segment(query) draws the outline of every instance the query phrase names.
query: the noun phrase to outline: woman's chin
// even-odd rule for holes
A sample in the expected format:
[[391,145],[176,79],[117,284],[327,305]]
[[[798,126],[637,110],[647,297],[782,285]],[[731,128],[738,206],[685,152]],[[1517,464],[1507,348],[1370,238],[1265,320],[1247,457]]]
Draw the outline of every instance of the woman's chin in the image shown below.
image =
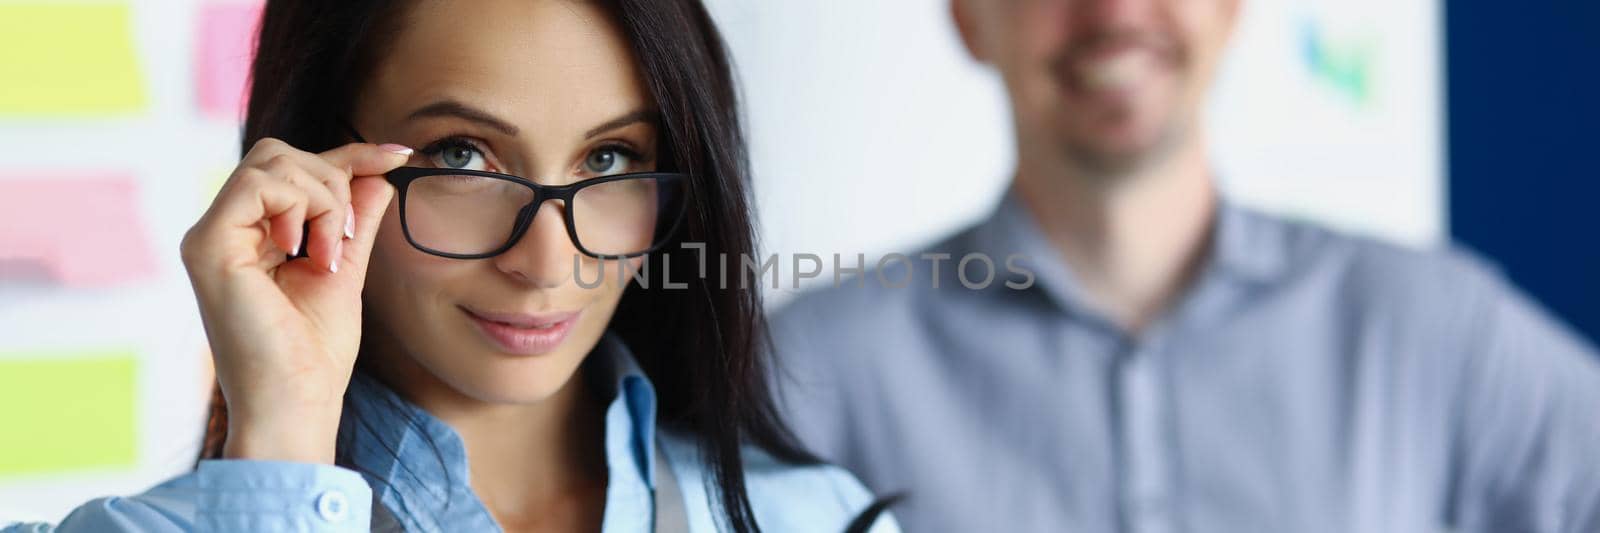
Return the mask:
[[[503,359],[487,364],[459,365],[458,372],[450,372],[446,369],[438,374],[455,374],[451,376],[439,375],[446,383],[464,395],[485,403],[500,404],[527,404],[541,402],[555,395],[573,377],[581,360],[568,361],[558,358],[535,358]],[[485,357],[501,357],[487,353]]]

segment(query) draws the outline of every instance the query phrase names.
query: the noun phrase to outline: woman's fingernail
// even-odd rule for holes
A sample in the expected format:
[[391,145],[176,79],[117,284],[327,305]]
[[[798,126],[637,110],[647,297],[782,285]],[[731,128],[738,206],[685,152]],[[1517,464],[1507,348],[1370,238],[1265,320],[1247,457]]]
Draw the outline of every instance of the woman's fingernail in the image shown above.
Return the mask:
[[347,218],[344,228],[345,239],[354,238],[355,220],[353,205],[347,203]]
[[331,273],[338,273],[338,265],[339,261],[342,256],[342,240],[336,244],[334,256],[330,262],[329,269]]
[[379,146],[383,150],[402,155],[410,156],[414,151],[413,149],[399,144],[387,143]]
[[293,256],[299,257],[303,252],[304,243],[305,239],[304,236],[301,236],[294,247]]

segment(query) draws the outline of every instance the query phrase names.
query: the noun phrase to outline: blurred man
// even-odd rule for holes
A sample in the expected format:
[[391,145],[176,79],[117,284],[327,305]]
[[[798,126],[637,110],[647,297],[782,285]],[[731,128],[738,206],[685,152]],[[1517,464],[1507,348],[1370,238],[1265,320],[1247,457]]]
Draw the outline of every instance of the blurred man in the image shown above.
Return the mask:
[[[855,283],[802,297],[774,319],[788,413],[807,445],[858,473],[879,493],[906,491],[909,498],[896,511],[909,531],[1352,532],[1600,532],[1600,367],[1590,349],[1483,265],[1459,253],[1411,251],[1245,210],[1220,197],[1201,126],[1202,104],[1239,9],[1238,0],[954,0],[951,11],[969,52],[1003,76],[1013,111],[1018,162],[1010,192],[986,221]],[[984,261],[958,261],[975,253],[995,264],[1020,253],[1036,279],[968,287],[984,277]]]

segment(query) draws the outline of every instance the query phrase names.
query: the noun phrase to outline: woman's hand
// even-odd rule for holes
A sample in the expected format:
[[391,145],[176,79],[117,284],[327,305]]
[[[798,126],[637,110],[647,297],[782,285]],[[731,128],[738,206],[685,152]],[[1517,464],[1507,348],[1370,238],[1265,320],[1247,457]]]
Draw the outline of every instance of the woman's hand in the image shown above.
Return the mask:
[[[206,213],[185,235],[180,250],[194,289],[229,413],[229,429],[224,451],[226,457],[331,463],[343,395],[349,382],[361,335],[361,294],[370,253],[380,221],[395,192],[381,176],[407,162],[410,149],[397,145],[349,144],[317,155],[268,137],[255,144],[232,173]],[[303,245],[310,257],[288,260]]]

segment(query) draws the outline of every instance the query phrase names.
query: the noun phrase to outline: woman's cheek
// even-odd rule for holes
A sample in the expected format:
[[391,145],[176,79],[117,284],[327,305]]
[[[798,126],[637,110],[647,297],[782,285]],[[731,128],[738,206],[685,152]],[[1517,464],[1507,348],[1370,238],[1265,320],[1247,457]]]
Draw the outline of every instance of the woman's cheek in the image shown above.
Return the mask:
[[596,292],[602,295],[620,295],[629,283],[633,282],[635,276],[641,277],[644,282],[655,282],[654,273],[639,271],[646,257],[636,257],[623,260],[611,259],[601,260],[575,254],[572,279],[576,288],[583,291]]

